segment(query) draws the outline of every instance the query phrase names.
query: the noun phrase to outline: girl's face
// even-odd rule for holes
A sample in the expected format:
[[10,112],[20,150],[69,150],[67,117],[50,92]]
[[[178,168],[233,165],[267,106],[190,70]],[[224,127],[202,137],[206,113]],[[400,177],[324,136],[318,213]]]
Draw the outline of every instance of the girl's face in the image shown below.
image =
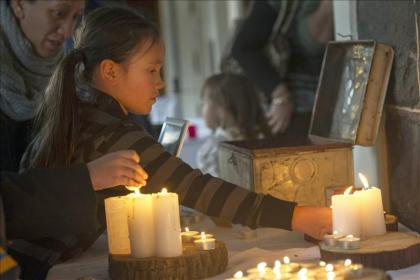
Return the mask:
[[42,0],[31,1],[23,0],[11,0],[11,7],[25,36],[31,43],[36,53],[40,56],[46,58],[56,55],[63,45],[65,38],[70,37],[72,34],[76,20],[81,14],[85,4],[85,0],[50,0],[46,1]]
[[[161,70],[164,59],[164,46],[162,41],[158,40],[151,45],[146,43],[144,48],[141,48],[123,65],[119,75],[115,97],[123,108],[127,111],[137,114],[146,114],[150,113],[152,107],[159,95],[159,91],[164,88],[164,83],[161,77]],[[145,52],[145,48],[149,49]]]
[[211,91],[207,88],[204,88],[202,104],[202,116],[205,122],[207,127],[214,129],[220,126],[221,113],[220,106],[216,104],[211,100],[209,91]]

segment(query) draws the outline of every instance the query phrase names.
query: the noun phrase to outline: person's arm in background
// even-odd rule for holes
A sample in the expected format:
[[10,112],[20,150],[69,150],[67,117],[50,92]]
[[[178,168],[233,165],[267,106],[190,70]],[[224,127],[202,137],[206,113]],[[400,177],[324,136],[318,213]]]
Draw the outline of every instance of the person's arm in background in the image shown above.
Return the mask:
[[290,99],[290,94],[286,84],[281,78],[270,62],[264,51],[269,41],[278,13],[266,0],[255,1],[249,15],[244,21],[235,39],[232,51],[232,55],[238,62],[246,74],[266,96],[271,103],[270,110],[267,115],[269,124],[273,133],[283,132],[288,127],[293,109],[293,105]]
[[65,167],[29,170],[20,174],[16,173],[1,173],[0,194],[3,200],[5,218],[6,236],[9,239],[21,238],[26,239],[33,239],[46,236],[53,237],[65,234],[82,234],[95,230],[97,205],[95,191],[120,185],[145,185],[148,176],[138,163],[140,159],[135,151],[121,151],[108,154],[86,164],[82,164]]

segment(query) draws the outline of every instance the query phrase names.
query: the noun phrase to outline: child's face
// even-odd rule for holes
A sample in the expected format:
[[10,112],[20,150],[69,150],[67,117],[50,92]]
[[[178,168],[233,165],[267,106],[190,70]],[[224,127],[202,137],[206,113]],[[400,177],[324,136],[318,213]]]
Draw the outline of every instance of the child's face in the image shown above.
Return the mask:
[[205,88],[203,93],[202,108],[202,116],[205,122],[207,127],[214,129],[220,126],[220,106],[219,106],[212,101],[210,97],[209,89]]
[[118,81],[117,94],[116,98],[124,109],[135,114],[146,114],[150,113],[152,107],[159,95],[159,91],[165,86],[160,74],[164,58],[164,47],[163,42],[160,40],[154,43],[145,53],[144,49],[151,45],[146,44],[145,48],[140,48],[138,52],[132,56],[124,66]]

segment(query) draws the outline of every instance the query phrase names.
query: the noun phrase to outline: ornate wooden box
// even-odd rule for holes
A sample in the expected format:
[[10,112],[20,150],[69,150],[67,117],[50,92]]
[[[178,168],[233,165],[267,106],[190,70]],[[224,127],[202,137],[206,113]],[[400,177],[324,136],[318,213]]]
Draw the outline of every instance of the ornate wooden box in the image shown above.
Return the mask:
[[326,205],[326,193],[329,187],[352,185],[354,180],[353,168],[352,145],[372,146],[376,141],[394,53],[391,47],[372,41],[329,42],[325,53],[309,131],[309,137],[287,138],[247,141],[225,142],[219,146],[219,161],[221,178],[257,192],[268,193],[279,198],[295,201],[302,205]]

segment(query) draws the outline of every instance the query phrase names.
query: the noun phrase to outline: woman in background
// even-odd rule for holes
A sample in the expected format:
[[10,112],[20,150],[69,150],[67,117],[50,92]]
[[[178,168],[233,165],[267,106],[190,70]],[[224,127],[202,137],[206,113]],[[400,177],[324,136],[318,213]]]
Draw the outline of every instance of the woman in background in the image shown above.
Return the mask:
[[0,171],[17,171],[21,157],[31,139],[30,135],[32,124],[37,108],[42,101],[45,89],[54,69],[63,56],[63,45],[65,38],[71,36],[76,20],[81,14],[85,4],[85,0],[51,0],[47,1],[39,0],[2,0],[0,4],[0,59],[1,63],[0,72],[0,133],[2,137],[0,144]]

